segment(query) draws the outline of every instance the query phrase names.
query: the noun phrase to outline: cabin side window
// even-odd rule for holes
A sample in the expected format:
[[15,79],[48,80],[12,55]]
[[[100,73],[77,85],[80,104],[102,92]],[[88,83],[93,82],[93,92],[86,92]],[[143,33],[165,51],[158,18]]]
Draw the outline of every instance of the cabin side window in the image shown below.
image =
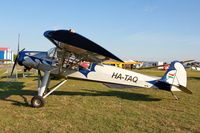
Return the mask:
[[48,57],[54,59],[58,58],[57,57],[57,48],[55,47],[53,48],[51,48],[48,52]]

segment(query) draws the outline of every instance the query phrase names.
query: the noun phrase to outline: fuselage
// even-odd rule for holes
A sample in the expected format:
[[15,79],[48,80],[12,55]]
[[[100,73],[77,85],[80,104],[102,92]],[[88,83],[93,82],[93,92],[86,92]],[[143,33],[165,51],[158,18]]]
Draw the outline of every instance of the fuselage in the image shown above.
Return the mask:
[[156,88],[156,87],[148,81],[153,81],[159,79],[159,77],[155,77],[142,74],[127,70],[117,67],[109,65],[99,64],[92,63],[88,62],[88,68],[84,67],[81,63],[77,64],[73,64],[72,62],[64,62],[61,66],[63,67],[59,67],[59,61],[55,58],[49,57],[50,53],[49,52],[39,51],[24,51],[19,54],[19,58],[18,61],[19,65],[25,66],[27,68],[32,68],[40,70],[44,72],[46,71],[50,71],[53,75],[60,77],[70,78],[74,78],[88,80],[100,82],[112,83],[117,84],[135,86],[151,88],[150,87]]

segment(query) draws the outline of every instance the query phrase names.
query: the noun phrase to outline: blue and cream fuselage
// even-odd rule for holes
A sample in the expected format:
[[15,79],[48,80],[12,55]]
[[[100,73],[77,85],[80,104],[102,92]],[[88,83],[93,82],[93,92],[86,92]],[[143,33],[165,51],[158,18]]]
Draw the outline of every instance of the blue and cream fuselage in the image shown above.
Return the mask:
[[146,75],[127,70],[113,66],[109,65],[90,63],[90,68],[85,68],[80,65],[75,69],[62,67],[62,69],[59,67],[57,59],[53,59],[49,56],[48,52],[32,51],[23,51],[19,53],[18,63],[21,65],[26,67],[27,68],[32,68],[40,70],[44,72],[46,71],[50,71],[52,75],[59,76],[57,77],[74,78],[88,80],[102,82],[106,83],[110,83],[122,85],[126,85],[133,86],[149,88],[156,88],[161,89],[157,86],[155,86],[156,81],[157,81],[161,78]]

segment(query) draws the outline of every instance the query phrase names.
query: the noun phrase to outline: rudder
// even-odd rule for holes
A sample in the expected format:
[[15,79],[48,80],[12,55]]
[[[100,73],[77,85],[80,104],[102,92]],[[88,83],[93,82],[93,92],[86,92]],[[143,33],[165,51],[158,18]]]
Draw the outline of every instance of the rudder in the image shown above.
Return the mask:
[[165,74],[159,81],[162,83],[166,83],[170,85],[169,87],[170,91],[180,91],[180,90],[185,92],[191,94],[192,92],[186,88],[187,84],[187,73],[182,63],[178,61],[173,61],[175,62],[172,62],[168,70]]

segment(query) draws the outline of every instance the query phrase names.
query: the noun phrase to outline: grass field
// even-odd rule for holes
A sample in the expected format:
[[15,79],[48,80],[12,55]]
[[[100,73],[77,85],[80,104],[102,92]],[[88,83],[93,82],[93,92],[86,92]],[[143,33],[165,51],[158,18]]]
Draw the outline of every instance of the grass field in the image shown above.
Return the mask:
[[[83,132],[92,133],[122,133],[145,132],[160,132],[164,133],[175,132],[200,132],[200,72],[188,70],[188,87],[193,93],[191,96],[182,92],[174,92],[181,100],[174,100],[174,99],[169,92],[145,88],[137,89],[126,89],[122,90],[116,89],[111,89],[106,87],[100,83],[72,80],[71,79],[46,99],[45,107],[37,109],[30,107],[30,102],[32,97],[37,94],[37,77],[31,76],[33,77],[19,78],[17,81],[7,82],[9,80],[5,78],[0,78],[0,133],[11,132],[19,133],[20,132],[66,132],[79,133]],[[149,70],[137,70],[140,72],[161,77],[164,73],[163,71]],[[54,80],[51,84],[55,84],[58,81]],[[1,74],[4,70],[0,70]]]

